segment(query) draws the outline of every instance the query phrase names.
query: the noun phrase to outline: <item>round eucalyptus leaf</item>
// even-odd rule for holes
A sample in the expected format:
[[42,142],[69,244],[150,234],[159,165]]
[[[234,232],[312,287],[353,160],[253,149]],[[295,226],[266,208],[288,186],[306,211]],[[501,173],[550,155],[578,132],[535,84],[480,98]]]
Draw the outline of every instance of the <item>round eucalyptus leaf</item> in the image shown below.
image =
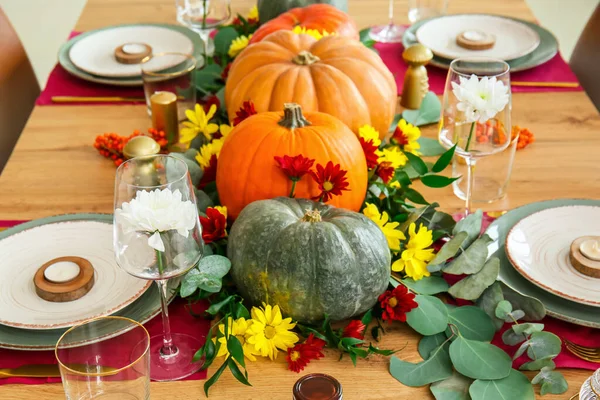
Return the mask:
[[463,244],[463,248],[469,247],[479,236],[481,232],[482,223],[483,217],[483,213],[481,209],[479,209],[474,213],[469,215],[458,222],[455,226],[453,230],[454,235],[458,234],[459,232],[463,232],[467,233],[468,237]]
[[495,282],[493,285],[486,289],[482,295],[476,300],[476,305],[488,314],[494,323],[496,330],[501,329],[504,324],[504,319],[498,319],[495,314],[495,310],[498,303],[504,299],[502,292],[502,289],[499,282]]
[[475,379],[485,379],[487,380],[500,379],[507,377],[510,372],[512,364],[512,359],[501,349],[491,344],[467,339],[459,337],[449,347],[450,357],[455,368],[458,372],[468,377]]
[[477,307],[473,306],[462,306],[454,309],[449,312],[449,321],[457,327],[461,335],[467,339],[487,342],[491,341],[495,334],[495,327],[492,320],[484,311]]
[[501,300],[498,304],[495,310],[495,314],[497,318],[502,319],[506,319],[508,315],[512,312],[512,307],[511,303],[505,300]]
[[404,361],[396,357],[392,357],[390,363],[390,372],[393,377],[402,383],[407,386],[416,387],[426,385],[438,381],[443,380],[451,376],[453,372],[452,367],[448,354],[444,351],[438,348],[438,350],[433,352],[427,360],[415,364]]
[[561,350],[562,343],[559,337],[552,333],[543,331],[532,333],[529,339],[529,345],[527,352],[528,357],[533,360],[557,356]]
[[424,295],[417,295],[415,299],[419,306],[406,314],[407,320],[407,324],[416,331],[422,335],[429,336],[445,331],[448,323],[448,312],[443,302],[436,297]]
[[518,371],[511,369],[508,376],[502,379],[494,380],[477,380],[470,386],[469,391],[472,400],[534,400],[535,396],[533,388],[527,377]]
[[448,291],[449,286],[447,282],[441,277],[432,275],[433,276],[425,277],[417,281],[416,281],[411,278],[402,279],[402,283],[414,292],[419,294],[428,295],[432,295]]
[[468,274],[468,275],[477,273],[482,269],[488,257],[488,245],[492,240],[488,235],[484,234],[483,236],[476,240],[462,253],[451,262],[444,270],[445,273],[456,275]]
[[469,388],[473,381],[470,379],[455,372],[452,376],[442,381],[435,382],[431,385],[430,389],[436,400],[471,400],[469,394]]
[[519,368],[520,370],[531,371],[537,371],[542,369],[543,368],[547,367],[551,369],[555,369],[556,366],[554,362],[551,358],[543,358],[545,359],[540,359],[532,361],[522,364]]
[[500,263],[498,257],[492,257],[487,261],[479,271],[463,279],[452,286],[448,291],[453,297],[468,300],[475,300],[479,298],[488,287],[495,283],[499,273]]
[[[434,350],[444,343],[447,339],[446,335],[442,333],[438,333],[438,334],[430,336],[424,336],[419,342],[418,347],[418,351],[420,355],[424,360],[428,359],[432,352]],[[442,350],[448,352],[449,343],[446,343]]]

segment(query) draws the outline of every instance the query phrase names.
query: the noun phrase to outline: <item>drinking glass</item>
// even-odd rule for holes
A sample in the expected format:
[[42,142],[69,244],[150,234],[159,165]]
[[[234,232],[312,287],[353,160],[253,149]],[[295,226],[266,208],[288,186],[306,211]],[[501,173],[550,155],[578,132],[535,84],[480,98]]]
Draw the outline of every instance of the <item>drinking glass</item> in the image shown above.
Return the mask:
[[409,0],[409,8],[408,17],[411,23],[412,24],[423,19],[444,15],[446,12],[448,0]]
[[[447,77],[442,106],[439,135],[440,142],[446,149],[456,145],[455,157],[461,157],[466,165],[466,194],[465,215],[470,214],[477,160],[500,152],[506,149],[510,143],[511,115],[511,99],[509,65],[502,60],[472,57],[452,60]],[[484,127],[489,134],[484,137],[478,134]]]
[[151,379],[159,381],[176,380],[190,375],[200,368],[201,364],[192,362],[193,354],[203,345],[198,339],[189,335],[171,332],[169,321],[167,298],[167,279],[181,276],[190,270],[201,259],[203,246],[194,190],[185,162],[172,156],[164,155],[155,155],[130,159],[119,166],[116,175],[114,209],[114,248],[118,265],[131,275],[144,279],[155,281],[160,289],[163,327],[163,335],[153,336],[150,341]]
[[402,41],[402,38],[406,28],[400,25],[396,25],[393,20],[394,18],[394,0],[390,0],[389,3],[388,13],[389,23],[386,25],[372,27],[369,34],[372,39],[378,42],[387,43],[397,43]]
[[55,348],[55,355],[58,362],[66,398],[72,400],[100,399],[105,400],[145,400],[150,398],[149,375],[150,364],[149,351],[150,338],[146,329],[139,323],[125,317],[109,316],[90,320],[71,328],[62,335]]
[[193,72],[196,68],[196,59],[191,55],[180,53],[160,53],[144,59],[141,64],[143,85],[148,113],[151,116],[151,106],[150,97],[157,92],[169,92],[174,93],[177,97],[177,109],[178,119],[181,121],[186,119],[185,111],[194,108],[196,101],[196,90],[193,78]]
[[181,24],[186,26],[199,34],[203,43],[204,53],[205,59],[212,51],[208,51],[209,43],[209,36],[211,31],[227,22],[231,16],[230,0],[176,0],[177,14],[177,21]]

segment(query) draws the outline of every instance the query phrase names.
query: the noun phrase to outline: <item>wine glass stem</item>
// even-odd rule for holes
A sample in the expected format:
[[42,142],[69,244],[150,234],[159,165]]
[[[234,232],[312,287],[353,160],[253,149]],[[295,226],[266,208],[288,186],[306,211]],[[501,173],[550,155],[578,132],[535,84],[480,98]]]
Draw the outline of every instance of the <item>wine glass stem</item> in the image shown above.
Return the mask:
[[159,288],[161,300],[162,317],[163,327],[163,346],[160,351],[161,357],[168,358],[178,353],[178,349],[173,343],[170,326],[169,319],[168,311],[167,290],[167,280],[165,279],[163,280],[157,280],[156,282]]
[[393,25],[394,11],[394,0],[390,0],[389,3],[389,15],[390,25]]
[[210,30],[206,29],[202,29],[198,32],[199,34],[203,45],[203,49],[204,65],[202,66],[206,66],[207,64],[208,54],[207,56],[209,39],[210,34]]
[[470,157],[464,157],[467,165],[467,189],[466,196],[465,213],[465,217],[471,213],[472,201],[472,197],[474,185],[474,178],[475,166],[476,162],[474,158]]

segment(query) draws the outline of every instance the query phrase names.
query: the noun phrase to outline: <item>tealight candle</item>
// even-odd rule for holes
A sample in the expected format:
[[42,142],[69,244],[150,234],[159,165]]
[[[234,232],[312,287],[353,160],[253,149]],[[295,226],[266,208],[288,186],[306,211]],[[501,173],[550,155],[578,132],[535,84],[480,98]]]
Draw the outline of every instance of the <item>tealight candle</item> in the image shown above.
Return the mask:
[[140,54],[146,52],[146,46],[142,44],[138,43],[130,43],[122,46],[123,53],[124,52],[128,54]]
[[49,281],[55,283],[64,283],[72,280],[77,277],[80,273],[81,269],[76,263],[68,261],[61,261],[53,264],[46,268],[44,272],[44,277]]
[[594,239],[587,239],[580,244],[580,250],[583,255],[591,260],[600,261],[600,244],[598,240]]

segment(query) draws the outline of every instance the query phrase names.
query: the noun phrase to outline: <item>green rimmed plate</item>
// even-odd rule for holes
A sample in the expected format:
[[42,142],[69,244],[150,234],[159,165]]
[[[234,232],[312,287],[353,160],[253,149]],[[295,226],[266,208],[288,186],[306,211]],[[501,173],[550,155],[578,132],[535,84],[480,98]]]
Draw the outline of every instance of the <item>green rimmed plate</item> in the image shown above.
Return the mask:
[[[0,325],[0,348],[23,350],[53,350],[56,343],[60,337],[67,329],[35,330],[23,329]],[[156,285],[152,285],[133,303],[113,314],[135,320],[141,323],[145,323],[160,313],[160,295]],[[114,217],[110,214],[69,214],[44,218],[27,222],[0,232],[0,239],[4,238],[31,228],[51,223],[70,221],[94,221],[112,224]],[[121,333],[116,331],[114,327],[107,323],[99,334],[100,338],[111,337]],[[171,287],[178,285],[174,280]],[[176,297],[173,293],[169,301]]]
[[500,269],[499,280],[514,290],[524,295],[539,299],[545,306],[548,314],[556,318],[579,325],[596,328],[600,328],[600,308],[581,304],[564,299],[544,290],[525,279],[511,264],[505,252],[505,241],[508,233],[515,224],[524,218],[536,212],[550,208],[575,205],[581,205],[600,206],[600,200],[570,199],[558,199],[529,204],[510,211],[493,222],[488,228],[486,232],[494,240],[489,247],[490,253],[500,259]]
[[[512,73],[533,68],[542,64],[553,58],[558,53],[558,41],[550,31],[534,23],[515,18],[505,17],[499,17],[509,19],[523,24],[534,30],[540,36],[540,42],[536,49],[524,56],[511,60],[507,61],[511,68]],[[431,18],[420,21],[414,24],[407,29],[403,37],[403,44],[405,48],[414,44],[419,43],[416,37],[416,31],[425,23],[436,18]],[[448,69],[452,60],[436,56],[435,55],[429,64],[444,69]]]
[[183,26],[164,24],[127,24],[123,25],[111,26],[83,33],[74,37],[62,45],[58,53],[58,62],[67,72],[79,78],[96,83],[118,86],[139,86],[144,85],[141,77],[130,78],[104,77],[91,74],[76,67],[71,61],[69,57],[69,53],[73,45],[82,39],[96,32],[111,29],[118,27],[147,26],[161,27],[170,29],[181,33],[188,37],[193,42],[193,54],[199,66],[203,64],[203,44],[199,34]]

